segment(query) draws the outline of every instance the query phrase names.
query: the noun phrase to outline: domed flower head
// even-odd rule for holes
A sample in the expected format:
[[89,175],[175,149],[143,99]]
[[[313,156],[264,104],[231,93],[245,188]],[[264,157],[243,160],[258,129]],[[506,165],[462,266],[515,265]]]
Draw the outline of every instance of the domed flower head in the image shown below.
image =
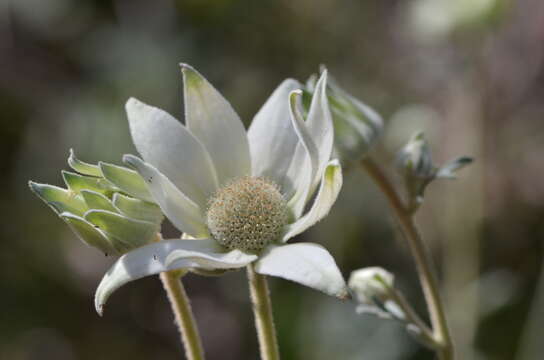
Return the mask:
[[129,100],[126,106],[132,138],[141,158],[127,154],[123,160],[143,177],[153,198],[168,219],[184,234],[184,238],[165,240],[136,249],[121,257],[104,277],[96,292],[95,305],[99,313],[112,292],[127,282],[146,276],[174,269],[220,270],[240,268],[252,263],[257,273],[285,278],[338,297],[347,296],[345,282],[331,255],[320,245],[308,243],[285,244],[288,240],[304,231],[326,216],[336,199],[342,184],[341,168],[336,160],[330,160],[333,143],[333,127],[326,95],[326,70],[317,83],[306,120],[301,113],[300,97],[302,84],[290,79],[281,83],[254,118],[247,133],[234,109],[209,82],[190,66],[182,65],[185,102],[185,125],[163,111],[134,99]]

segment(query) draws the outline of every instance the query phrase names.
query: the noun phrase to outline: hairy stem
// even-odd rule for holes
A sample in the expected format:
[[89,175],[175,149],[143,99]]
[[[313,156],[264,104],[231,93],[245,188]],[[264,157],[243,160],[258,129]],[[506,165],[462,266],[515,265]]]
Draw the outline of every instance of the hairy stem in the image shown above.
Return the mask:
[[276,333],[273,318],[272,309],[266,277],[255,272],[253,265],[251,264],[247,266],[247,273],[253,310],[255,318],[255,322],[260,348],[261,360],[280,360],[279,351],[276,337]]
[[175,316],[175,319],[185,350],[187,360],[204,360],[204,354],[199,333],[191,308],[190,302],[180,278],[180,274],[178,271],[162,272],[160,278],[162,282],[171,306],[173,312]]
[[450,360],[454,359],[454,350],[442,302],[439,294],[437,282],[434,272],[431,269],[431,263],[425,248],[421,237],[414,223],[413,213],[405,206],[396,190],[379,166],[369,158],[362,159],[361,164],[386,197],[393,212],[407,241],[415,262],[420,281],[426,301],[432,325],[434,340],[438,346],[437,352],[441,360]]

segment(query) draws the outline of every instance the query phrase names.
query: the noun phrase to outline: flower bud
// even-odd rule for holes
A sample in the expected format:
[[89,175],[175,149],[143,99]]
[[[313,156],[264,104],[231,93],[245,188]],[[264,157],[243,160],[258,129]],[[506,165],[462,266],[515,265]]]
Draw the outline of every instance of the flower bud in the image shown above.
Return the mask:
[[393,288],[394,280],[394,275],[380,267],[367,267],[352,272],[349,279],[348,284],[349,287],[355,295],[355,300],[362,304],[373,305],[377,302],[383,303],[390,298],[391,290]]
[[[383,128],[383,121],[380,115],[374,110],[345,91],[329,76],[327,88],[327,93],[333,121],[335,139],[334,144],[335,156],[339,158],[344,162],[353,162],[359,160],[365,156],[381,135]],[[314,91],[317,78],[315,74],[308,79],[303,97],[304,108],[307,112],[309,110],[311,97]]]
[[127,168],[101,162],[97,165],[88,164],[77,159],[71,150],[68,163],[75,172],[61,171],[67,189],[51,185],[29,182],[30,189],[55,211],[69,226],[83,242],[98,249],[106,254],[122,254],[153,241],[160,227],[163,217],[161,210],[157,205],[153,203],[144,181],[136,172]]
[[429,145],[422,132],[417,132],[399,152],[397,158],[397,164],[404,180],[406,190],[412,204],[411,208],[415,209],[420,205],[423,200],[424,192],[426,188],[431,182],[437,178],[442,178],[455,179],[455,172],[473,161],[471,157],[460,157],[449,162],[440,167],[435,166],[432,161]]

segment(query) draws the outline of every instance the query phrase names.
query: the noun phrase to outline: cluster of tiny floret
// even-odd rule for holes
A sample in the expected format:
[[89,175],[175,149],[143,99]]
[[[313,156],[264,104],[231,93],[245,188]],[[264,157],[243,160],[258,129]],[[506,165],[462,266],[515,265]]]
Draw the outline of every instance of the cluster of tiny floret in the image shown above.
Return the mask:
[[251,252],[258,252],[274,241],[278,240],[287,220],[287,208],[286,203],[277,185],[261,177],[244,176],[235,180],[218,190],[214,197],[210,199],[207,214],[207,225],[214,239],[227,248]]

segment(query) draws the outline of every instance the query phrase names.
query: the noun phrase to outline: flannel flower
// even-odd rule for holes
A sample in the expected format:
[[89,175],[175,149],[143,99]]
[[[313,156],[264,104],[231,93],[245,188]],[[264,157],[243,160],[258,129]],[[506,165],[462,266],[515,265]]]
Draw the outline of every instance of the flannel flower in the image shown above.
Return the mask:
[[253,263],[256,273],[288,279],[340,298],[347,297],[346,284],[332,256],[320,245],[308,243],[285,244],[288,240],[301,233],[326,216],[336,199],[342,184],[341,168],[337,160],[330,160],[333,144],[333,127],[326,94],[326,70],[317,83],[306,120],[302,115],[300,83],[291,79],[283,81],[255,116],[247,133],[234,109],[209,82],[190,66],[182,64],[186,125],[181,123],[166,112],[131,98],[126,105],[131,134],[135,145],[143,160],[133,155],[125,155],[124,161],[142,176],[153,198],[164,214],[183,234],[181,239],[164,240],[135,249],[120,257],[103,278],[96,292],[95,305],[99,314],[111,293],[129,281],[175,269],[220,270],[241,268]]

